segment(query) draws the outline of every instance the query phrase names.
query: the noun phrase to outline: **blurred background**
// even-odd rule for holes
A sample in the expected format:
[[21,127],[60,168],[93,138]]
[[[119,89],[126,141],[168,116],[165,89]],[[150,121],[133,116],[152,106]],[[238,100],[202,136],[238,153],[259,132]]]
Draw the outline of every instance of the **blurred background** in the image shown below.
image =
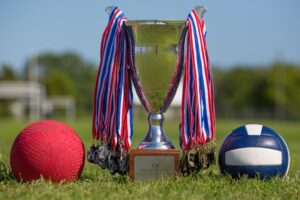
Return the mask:
[[[60,1],[56,0],[48,1],[26,0],[27,1],[3,0],[0,4],[0,119],[13,118],[17,120],[27,119],[34,120],[42,118],[55,118],[59,117],[71,119],[77,117],[90,117],[92,112],[94,82],[99,61],[99,46],[102,32],[108,20],[108,16],[104,11],[107,6],[118,5],[129,19],[184,19],[194,6],[201,4],[207,6],[209,10],[205,15],[205,19],[208,31],[207,40],[214,73],[216,110],[218,118],[249,118],[299,120],[300,116],[300,39],[300,14],[297,10],[300,6],[300,2],[296,0],[279,1],[275,0],[241,2],[237,0],[221,1],[208,1],[176,0],[171,2],[155,0],[149,1],[102,1],[91,0],[86,2],[70,0]],[[174,102],[174,107],[180,106],[180,94]]]

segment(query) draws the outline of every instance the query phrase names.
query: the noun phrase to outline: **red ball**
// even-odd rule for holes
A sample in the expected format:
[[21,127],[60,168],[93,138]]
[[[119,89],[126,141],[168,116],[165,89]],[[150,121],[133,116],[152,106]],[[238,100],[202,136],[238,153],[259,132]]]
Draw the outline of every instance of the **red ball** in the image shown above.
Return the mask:
[[35,122],[26,127],[16,138],[12,147],[10,155],[10,164],[13,173],[18,180],[27,182],[28,181],[39,179],[41,176],[48,180],[52,180],[54,182],[71,181],[75,180],[80,176],[84,166],[85,155],[84,150],[84,146],[81,140],[74,130],[63,123],[51,120],[45,120],[43,121]]

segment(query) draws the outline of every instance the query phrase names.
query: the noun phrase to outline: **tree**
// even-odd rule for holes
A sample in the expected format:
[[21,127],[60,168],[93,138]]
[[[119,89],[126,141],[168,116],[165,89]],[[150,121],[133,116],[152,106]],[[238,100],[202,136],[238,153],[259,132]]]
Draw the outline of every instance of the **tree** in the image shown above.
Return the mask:
[[270,73],[267,79],[267,86],[268,86],[266,94],[268,99],[274,110],[275,117],[281,119],[286,118],[290,118],[294,119],[296,118],[300,118],[300,95],[299,91],[300,81],[300,69],[298,66],[291,64],[286,64],[278,62],[271,66]]
[[67,95],[74,96],[75,94],[76,93],[74,84],[70,78],[69,75],[64,72],[54,70],[45,75],[45,76],[42,81],[46,87],[48,96],[49,95]]
[[216,96],[215,101],[216,105],[217,115],[228,117],[253,117],[258,115],[262,116],[265,115],[265,111],[267,106],[266,99],[264,93],[265,87],[265,83],[266,69],[255,69],[248,67],[243,66],[239,66],[229,70],[217,70],[214,77],[215,81],[215,92]]
[[16,79],[16,75],[14,70],[12,66],[5,64],[1,66],[0,80],[14,80]]

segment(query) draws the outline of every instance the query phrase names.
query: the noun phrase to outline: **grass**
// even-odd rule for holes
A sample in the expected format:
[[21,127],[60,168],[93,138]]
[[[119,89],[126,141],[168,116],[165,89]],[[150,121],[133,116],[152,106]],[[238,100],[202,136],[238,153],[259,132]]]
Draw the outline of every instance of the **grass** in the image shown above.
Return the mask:
[[[29,122],[17,122],[10,120],[0,120],[0,163],[2,163],[0,167],[0,199],[105,199],[103,198],[112,199],[256,199],[300,199],[300,124],[296,122],[268,121],[246,120],[217,120],[217,144],[220,145],[226,134],[239,125],[249,123],[262,123],[278,131],[286,141],[289,147],[291,155],[291,166],[289,174],[287,178],[281,179],[276,177],[270,180],[262,180],[242,178],[239,180],[234,180],[227,176],[224,176],[219,173],[218,165],[213,167],[208,170],[192,176],[186,177],[179,177],[176,181],[168,180],[141,182],[132,182],[125,176],[116,175],[112,176],[106,171],[97,166],[86,162],[82,176],[75,182],[59,184],[55,184],[49,181],[41,180],[35,181],[31,183],[21,183],[17,182],[8,169],[8,159],[11,146],[16,136]],[[75,129],[82,139],[87,149],[91,145],[91,123],[89,119],[82,119],[80,120],[66,122]],[[143,116],[136,116],[134,125],[135,133],[133,143],[133,148],[136,147],[146,131],[147,124]],[[165,124],[165,130],[175,144],[178,144],[178,120],[167,120]]]

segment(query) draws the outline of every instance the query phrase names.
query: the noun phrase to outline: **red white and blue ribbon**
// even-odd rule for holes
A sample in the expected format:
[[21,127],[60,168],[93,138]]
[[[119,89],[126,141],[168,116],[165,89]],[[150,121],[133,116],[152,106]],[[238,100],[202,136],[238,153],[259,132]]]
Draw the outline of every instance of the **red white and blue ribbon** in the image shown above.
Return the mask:
[[132,100],[133,96],[132,94],[130,74],[128,69],[130,52],[129,46],[133,46],[126,40],[125,21],[127,20],[121,10],[116,7],[111,13],[108,24],[105,29],[102,35],[100,54],[100,63],[98,71],[94,95],[93,131],[93,136],[94,140],[104,143],[112,145],[116,152],[117,144],[123,150],[128,152],[130,148],[133,130],[132,125]]
[[[133,39],[125,29],[125,23],[126,19],[120,9],[115,8],[110,16],[109,22],[102,36],[100,58],[100,62],[94,96],[93,136],[94,140],[99,140],[104,143],[112,144],[116,151],[118,142],[122,148],[127,151],[130,149],[132,134],[132,94],[130,76],[128,66],[134,64],[134,48]],[[200,18],[194,9],[189,15],[187,19],[187,25],[188,29],[186,33],[184,46],[184,73],[182,103],[181,131],[181,145],[184,151],[191,149],[194,145],[205,145],[207,142],[215,140],[215,118],[212,75],[205,37],[206,33],[205,23]]]
[[205,35],[206,37],[206,30],[204,20],[200,19],[198,13],[194,10],[188,15],[187,23],[188,30],[186,34],[185,45],[185,54],[183,87],[182,102],[181,127],[180,130],[181,134],[180,139],[181,146],[184,151],[185,152],[196,146],[203,146],[207,143],[215,140],[215,112],[214,107],[213,84],[212,73],[207,49]]

